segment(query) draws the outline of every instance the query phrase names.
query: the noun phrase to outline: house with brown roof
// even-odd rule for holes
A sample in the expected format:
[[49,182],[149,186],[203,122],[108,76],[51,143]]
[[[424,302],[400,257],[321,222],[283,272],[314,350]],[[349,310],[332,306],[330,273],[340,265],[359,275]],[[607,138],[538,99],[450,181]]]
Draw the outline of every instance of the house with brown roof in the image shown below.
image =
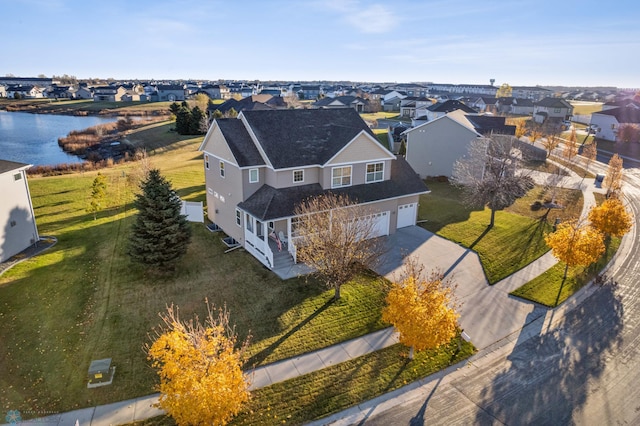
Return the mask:
[[5,261],[29,247],[39,240],[39,236],[27,181],[26,171],[32,165],[0,159],[0,191],[3,195],[0,205],[0,263]]
[[[419,196],[429,191],[406,161],[397,157],[378,142],[375,136],[357,112],[350,108],[336,109],[314,109],[243,111],[235,118],[215,119],[198,150],[203,151],[204,161],[208,218],[218,227],[267,267],[276,272],[290,269],[296,262],[296,245],[297,241],[295,207],[305,199],[330,192],[345,195],[368,207],[375,221],[376,236],[388,235],[403,227],[415,225]],[[268,235],[281,235],[286,244],[279,247]]]

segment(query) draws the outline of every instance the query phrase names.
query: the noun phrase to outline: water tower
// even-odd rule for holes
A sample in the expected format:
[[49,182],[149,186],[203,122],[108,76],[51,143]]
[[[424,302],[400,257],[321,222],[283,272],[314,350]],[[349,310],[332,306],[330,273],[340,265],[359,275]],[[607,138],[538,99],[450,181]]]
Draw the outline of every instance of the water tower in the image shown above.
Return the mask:
[[493,79],[490,79],[490,85],[493,86],[495,82],[495,79],[491,78]]

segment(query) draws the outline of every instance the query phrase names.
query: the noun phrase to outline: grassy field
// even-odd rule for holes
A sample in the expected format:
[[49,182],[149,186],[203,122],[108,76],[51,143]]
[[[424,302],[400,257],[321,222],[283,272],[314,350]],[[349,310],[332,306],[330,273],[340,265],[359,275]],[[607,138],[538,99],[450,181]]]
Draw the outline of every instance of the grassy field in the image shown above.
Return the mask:
[[588,283],[606,266],[616,252],[620,244],[621,239],[613,238],[602,257],[595,263],[587,267],[579,266],[569,268],[566,280],[563,280],[565,265],[564,263],[558,263],[541,275],[511,293],[512,295],[536,302],[551,307],[556,307],[562,303]]
[[496,212],[495,226],[487,232],[487,226],[490,220],[490,209],[470,209],[461,203],[462,195],[460,190],[447,183],[433,180],[426,183],[432,193],[421,196],[419,219],[423,221],[421,225],[430,231],[474,250],[478,253],[489,283],[495,283],[525,266],[545,253],[549,250],[544,241],[544,234],[549,231],[556,218],[563,220],[578,215],[583,204],[580,191],[557,190],[555,197],[557,202],[566,206],[564,210],[552,210],[544,221],[540,220],[545,211],[532,211],[530,207],[535,201],[544,201],[552,196],[550,191],[540,187],[535,188],[505,211]]
[[[397,345],[313,373],[260,389],[252,393],[252,398],[231,425],[267,425],[300,424],[317,418],[321,418],[400,387],[461,361],[474,353],[474,348],[463,340],[458,351],[457,340],[441,350],[416,353],[415,359],[411,361],[406,358],[407,349]],[[176,424],[170,417],[162,416],[131,424],[128,426],[172,426]]]
[[602,111],[602,107],[603,103],[601,102],[595,102],[573,101],[568,102],[573,106],[573,114],[578,115],[587,115],[596,112]]
[[173,102],[142,102],[138,101],[126,102],[96,102],[92,100],[63,100],[41,99],[15,100],[11,99],[0,99],[0,109],[6,109],[12,111],[20,111],[33,112],[37,110],[40,113],[87,115],[92,114],[115,115],[169,115],[169,105]]

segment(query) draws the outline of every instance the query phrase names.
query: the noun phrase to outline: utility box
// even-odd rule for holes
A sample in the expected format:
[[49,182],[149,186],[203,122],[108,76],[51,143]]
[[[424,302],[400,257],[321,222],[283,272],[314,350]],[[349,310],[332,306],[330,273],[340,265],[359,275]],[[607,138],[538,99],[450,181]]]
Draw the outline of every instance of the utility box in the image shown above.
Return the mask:
[[95,360],[91,362],[88,372],[88,383],[87,387],[91,388],[108,385],[112,383],[115,370],[115,366],[111,366],[112,360],[111,358],[105,358],[107,359]]

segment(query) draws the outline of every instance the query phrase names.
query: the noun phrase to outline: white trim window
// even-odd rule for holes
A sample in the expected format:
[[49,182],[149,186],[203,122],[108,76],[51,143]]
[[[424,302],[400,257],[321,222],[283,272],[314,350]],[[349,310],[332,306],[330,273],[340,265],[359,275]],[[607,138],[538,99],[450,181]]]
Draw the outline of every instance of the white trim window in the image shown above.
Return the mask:
[[224,178],[225,176],[225,171],[224,162],[220,160],[219,165],[220,176]]
[[236,216],[236,222],[237,226],[241,227],[242,225],[241,220],[242,214],[240,210],[238,209],[235,210]]
[[336,167],[332,168],[332,182],[331,187],[336,188],[350,186],[351,184],[351,180],[352,166],[343,166],[341,167]]
[[293,183],[299,183],[304,182],[304,170],[294,170],[293,173]]
[[366,165],[366,176],[365,183],[371,183],[383,181],[384,177],[384,162],[380,162],[376,163],[370,163]]
[[249,170],[249,183],[255,183],[259,182],[259,170],[256,168]]
[[209,162],[209,156],[210,155],[206,154],[204,156],[205,167],[207,171],[208,170],[210,169]]

